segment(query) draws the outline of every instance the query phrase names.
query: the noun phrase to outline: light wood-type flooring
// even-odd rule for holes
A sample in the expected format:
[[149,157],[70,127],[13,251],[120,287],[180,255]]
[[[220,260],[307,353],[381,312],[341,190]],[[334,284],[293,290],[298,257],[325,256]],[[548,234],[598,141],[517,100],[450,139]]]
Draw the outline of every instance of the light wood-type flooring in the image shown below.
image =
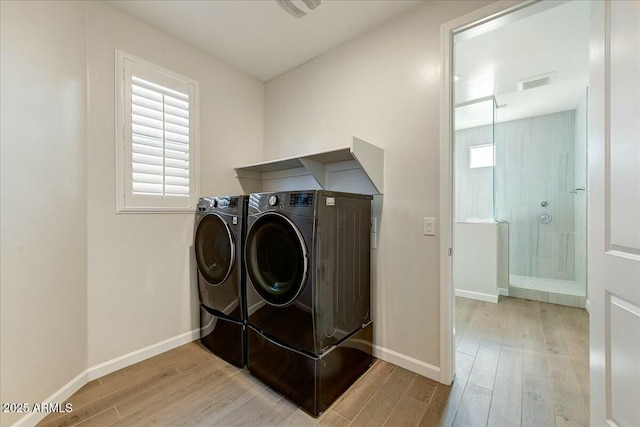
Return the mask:
[[68,400],[74,407],[69,414],[51,414],[38,425],[45,426],[142,426],[149,425],[172,426],[426,426],[555,426],[588,426],[588,318],[585,310],[532,301],[501,297],[498,305],[460,298],[456,298],[456,381],[448,387],[378,359],[365,375],[361,378],[319,418],[313,418],[251,376],[248,372],[229,365],[209,352],[196,341],[90,382]]

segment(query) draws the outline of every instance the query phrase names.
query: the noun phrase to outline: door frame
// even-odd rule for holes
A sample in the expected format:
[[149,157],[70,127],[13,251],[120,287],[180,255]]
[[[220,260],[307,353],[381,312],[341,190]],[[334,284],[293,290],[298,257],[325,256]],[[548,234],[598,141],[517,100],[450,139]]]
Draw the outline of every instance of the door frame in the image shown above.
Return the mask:
[[452,261],[453,217],[453,187],[454,183],[453,164],[453,83],[452,79],[453,65],[453,35],[504,16],[540,1],[536,0],[517,1],[513,0],[501,0],[441,25],[441,43],[442,77],[440,117],[440,227],[440,369],[439,377],[442,384],[450,385],[454,379],[455,369],[454,326],[454,306],[455,300],[452,279]]

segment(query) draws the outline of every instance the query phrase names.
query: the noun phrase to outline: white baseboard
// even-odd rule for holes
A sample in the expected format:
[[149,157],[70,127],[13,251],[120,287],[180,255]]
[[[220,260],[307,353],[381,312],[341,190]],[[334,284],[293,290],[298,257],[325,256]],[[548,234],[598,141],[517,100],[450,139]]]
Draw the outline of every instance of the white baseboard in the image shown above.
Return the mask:
[[456,289],[455,291],[455,295],[461,297],[478,300],[488,302],[494,303],[498,303],[498,295],[494,295],[482,293],[471,291]]
[[177,347],[196,340],[200,338],[200,329],[198,328],[160,342],[107,361],[87,369],[88,381],[90,381],[116,371],[123,368],[165,352]]
[[388,362],[426,377],[439,382],[440,380],[440,368],[408,356],[380,346],[373,345],[373,353],[374,357]]
[[[59,403],[61,404],[82,387],[89,382],[87,372],[87,370],[85,370],[49,397],[45,402],[54,404]],[[45,412],[31,412],[18,420],[17,422],[13,424],[13,427],[29,427],[34,426],[45,418],[49,414]]]
[[586,299],[585,306],[586,311],[590,314],[590,303],[589,299]]
[[[68,383],[51,395],[45,402],[50,403],[62,403],[77,391],[89,382],[95,379],[136,363],[196,340],[200,338],[200,329],[196,329],[146,347],[113,359],[87,369],[78,375]],[[29,427],[34,426],[49,414],[42,412],[32,412],[23,417],[13,424],[13,427]]]
[[501,296],[509,296],[509,289],[507,288],[498,288],[498,295]]

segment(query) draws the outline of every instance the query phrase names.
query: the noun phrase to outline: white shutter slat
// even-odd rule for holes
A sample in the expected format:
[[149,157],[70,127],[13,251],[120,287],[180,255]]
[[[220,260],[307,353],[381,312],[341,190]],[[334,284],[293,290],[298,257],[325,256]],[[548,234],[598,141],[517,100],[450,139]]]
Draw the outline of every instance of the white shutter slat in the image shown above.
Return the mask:
[[166,160],[165,158],[165,164],[168,169],[168,167],[180,169],[184,169],[188,170],[189,168],[189,162],[187,161],[167,158]]
[[133,172],[136,173],[154,174],[162,176],[163,172],[163,168],[162,166],[152,165],[140,163],[133,163]]
[[178,99],[174,97],[167,95],[165,95],[164,100],[165,104],[169,105],[176,108],[188,111],[189,109],[189,105],[188,98],[185,100]]
[[168,131],[165,131],[165,139],[173,142],[177,142],[187,144],[189,143],[189,136],[176,133]]
[[165,172],[166,176],[189,178],[189,173],[188,169],[169,167],[165,167]]
[[184,186],[188,187],[189,183],[189,179],[188,178],[172,176],[167,176],[165,179],[165,183],[168,185]]
[[167,113],[165,109],[165,114],[164,116],[165,122],[177,125],[184,127],[188,129],[189,127],[189,119],[188,117],[180,116],[172,114]]
[[157,119],[149,117],[136,114],[132,114],[132,123],[150,128],[154,129],[163,130],[163,119]]
[[133,144],[147,145],[150,146],[154,147],[163,148],[164,145],[162,139],[154,138],[150,138],[139,135],[133,135],[132,140]]
[[136,154],[143,154],[162,158],[164,150],[161,148],[155,147],[151,147],[147,145],[133,144],[132,147],[132,152]]
[[162,185],[164,180],[162,174],[158,175],[154,174],[138,173],[133,172],[133,176],[134,182],[140,183],[151,184],[158,184]]
[[138,124],[132,122],[132,134],[149,137],[163,140],[163,133],[162,129],[159,129]]
[[189,159],[189,154],[183,152],[165,149],[165,157],[168,159],[172,159],[188,161]]
[[177,151],[185,153],[189,153],[189,145],[187,144],[176,142],[167,141],[165,145],[166,149],[172,150],[173,151]]
[[145,107],[149,109],[161,112],[163,111],[163,106],[162,101],[155,101],[138,95],[132,94],[132,105],[135,105]]
[[136,182],[134,180],[133,185],[133,192],[137,194],[163,195],[163,184],[152,184]]
[[163,156],[154,156],[146,155],[142,154],[132,153],[132,164],[142,164],[158,166],[164,167]]
[[185,119],[189,119],[189,110],[187,109],[177,108],[170,105],[165,105],[165,113],[173,116],[180,117]]
[[176,124],[174,124],[168,121],[165,121],[165,130],[173,134],[181,135],[186,137],[187,139],[189,136],[189,127]]
[[132,84],[132,94],[150,100],[159,102],[163,102],[163,93],[159,92],[148,89],[135,84]]
[[152,109],[154,108],[149,108],[143,105],[136,104],[132,104],[132,114],[151,118],[163,121],[163,114],[162,110]]

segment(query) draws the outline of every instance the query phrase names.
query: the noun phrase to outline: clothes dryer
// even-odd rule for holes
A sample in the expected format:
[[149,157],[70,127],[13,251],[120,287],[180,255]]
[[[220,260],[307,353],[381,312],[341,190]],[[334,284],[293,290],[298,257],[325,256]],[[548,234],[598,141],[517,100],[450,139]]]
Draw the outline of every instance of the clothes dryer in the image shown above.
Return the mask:
[[242,258],[245,224],[244,218],[247,200],[245,196],[219,196],[200,198],[197,209],[194,245],[198,274],[198,285],[200,304],[201,342],[215,354],[236,366],[244,367],[246,358],[246,347],[244,291],[244,270]]
[[316,190],[304,191],[250,194],[247,214],[247,234],[245,246],[245,262],[247,271],[248,349],[247,366],[252,373],[316,416],[325,409],[371,364],[372,324],[370,318],[370,252],[371,196]]

